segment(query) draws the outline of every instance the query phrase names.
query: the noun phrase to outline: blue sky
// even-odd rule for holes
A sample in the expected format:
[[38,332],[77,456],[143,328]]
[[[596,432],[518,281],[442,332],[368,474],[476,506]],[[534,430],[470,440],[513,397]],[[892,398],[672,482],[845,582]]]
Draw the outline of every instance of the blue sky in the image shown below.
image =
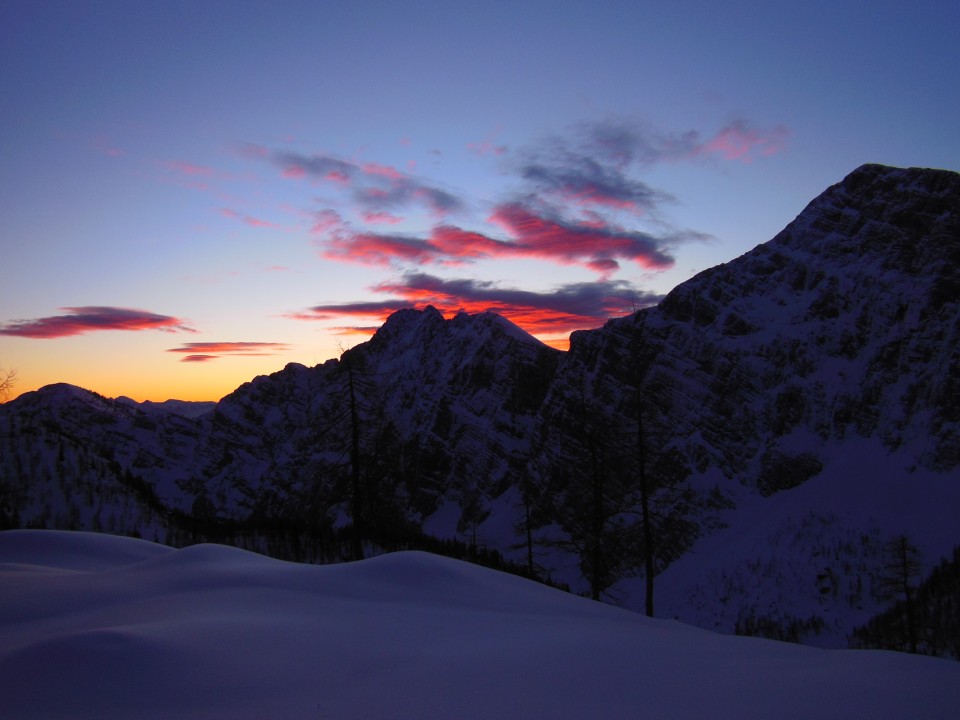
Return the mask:
[[315,364],[364,339],[394,308],[431,303],[447,313],[496,309],[557,347],[570,332],[654,301],[694,273],[728,260],[773,237],[815,196],[864,162],[960,169],[960,5],[940,2],[814,2],[788,7],[766,2],[298,2],[0,2],[0,228],[5,260],[0,266],[0,367],[17,369],[17,393],[59,380],[134,399],[213,399],[290,361]]

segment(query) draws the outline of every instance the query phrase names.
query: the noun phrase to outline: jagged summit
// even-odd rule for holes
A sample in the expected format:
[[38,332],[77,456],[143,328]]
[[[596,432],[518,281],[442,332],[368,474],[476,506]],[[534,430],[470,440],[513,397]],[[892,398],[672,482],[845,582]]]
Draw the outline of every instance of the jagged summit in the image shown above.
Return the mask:
[[779,249],[796,249],[837,261],[867,257],[879,259],[882,270],[896,270],[913,274],[926,273],[943,263],[957,261],[960,248],[960,174],[951,171],[916,168],[901,169],[877,165],[864,165],[814,199],[799,216],[769,243]]
[[469,313],[462,311],[449,320],[445,319],[440,311],[430,304],[421,310],[412,308],[402,309],[391,314],[370,340],[375,345],[385,342],[398,342],[405,345],[427,342],[439,335],[468,332],[485,341],[490,341],[501,334],[505,334],[520,342],[542,345],[540,341],[506,318],[494,312]]

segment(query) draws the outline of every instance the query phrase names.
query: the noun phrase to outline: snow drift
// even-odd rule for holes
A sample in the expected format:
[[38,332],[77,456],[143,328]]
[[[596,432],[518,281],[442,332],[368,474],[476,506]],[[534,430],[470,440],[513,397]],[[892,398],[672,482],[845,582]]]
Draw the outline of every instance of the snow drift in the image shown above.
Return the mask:
[[417,552],[398,553],[332,567],[286,563],[225,546],[199,545],[177,550],[134,539],[86,533],[18,530],[0,533],[0,688],[5,718],[337,718],[662,718],[954,718],[960,703],[960,663],[887,652],[829,651],[751,638],[718,635],[670,621],[653,620],[465,563]]

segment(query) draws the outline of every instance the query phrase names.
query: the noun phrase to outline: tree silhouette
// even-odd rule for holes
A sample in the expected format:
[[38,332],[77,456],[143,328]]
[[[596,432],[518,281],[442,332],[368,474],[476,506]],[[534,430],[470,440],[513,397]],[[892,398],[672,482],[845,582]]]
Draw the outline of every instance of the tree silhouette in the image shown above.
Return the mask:
[[902,612],[901,617],[901,644],[907,646],[912,654],[917,652],[918,640],[915,601],[915,591],[922,569],[919,551],[910,541],[906,535],[897,535],[883,547],[884,560],[881,574],[877,581],[877,594],[881,599],[897,603]]
[[11,369],[7,370],[0,369],[0,402],[5,401],[9,396],[15,383],[16,375],[16,370]]

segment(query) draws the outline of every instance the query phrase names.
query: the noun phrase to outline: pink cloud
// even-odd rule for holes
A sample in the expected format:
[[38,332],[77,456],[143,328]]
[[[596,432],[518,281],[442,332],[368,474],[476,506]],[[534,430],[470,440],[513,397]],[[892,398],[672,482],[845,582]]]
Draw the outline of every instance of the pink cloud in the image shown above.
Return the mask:
[[365,174],[387,178],[391,180],[400,180],[405,179],[406,175],[394,167],[375,163],[365,163],[359,167]]
[[766,132],[749,126],[746,122],[738,120],[721,129],[716,135],[696,148],[694,154],[717,154],[728,160],[735,160],[745,163],[750,163],[758,153],[763,156],[771,156],[783,150],[790,135],[789,129],[781,124]]
[[205,362],[225,356],[250,356],[259,357],[279,354],[288,350],[289,346],[283,343],[265,342],[198,342],[194,343],[187,343],[177,348],[168,349],[167,352],[185,354],[181,362]]
[[514,203],[498,206],[489,220],[500,226],[517,241],[508,252],[519,256],[534,257],[572,264],[586,264],[594,268],[597,262],[620,258],[633,261],[648,269],[665,269],[673,266],[673,259],[659,245],[659,239],[644,233],[618,230],[610,226],[598,227],[596,221],[586,225],[575,224],[544,217],[529,210],[521,204]]
[[407,262],[426,263],[431,262],[437,254],[435,249],[426,241],[412,237],[371,233],[334,233],[324,244],[323,258],[351,261],[366,265],[385,266],[396,260]]
[[113,158],[120,157],[126,154],[124,150],[109,142],[105,139],[101,137],[94,140],[93,143],[93,148],[99,152],[109,157]]
[[477,143],[467,143],[467,149],[479,156],[498,155],[502,155],[506,154],[508,148],[504,145],[496,145],[489,138]]
[[279,227],[277,224],[235,211],[229,208],[221,208],[220,212],[223,216],[240,220],[251,227],[260,227],[275,228]]
[[197,332],[182,319],[141,310],[101,306],[85,306],[61,308],[66,314],[29,320],[19,320],[0,326],[0,335],[47,339],[72,336],[95,331],[112,330],[134,331],[149,330],[161,330],[171,332]]
[[214,174],[213,168],[197,165],[182,161],[166,161],[164,166],[171,170],[187,176],[199,176],[208,177]]
[[384,211],[378,212],[363,212],[362,216],[363,221],[370,224],[397,224],[403,222],[403,218]]
[[306,170],[300,166],[294,165],[289,165],[291,166],[284,167],[281,172],[282,178],[301,179],[306,176]]
[[314,214],[314,224],[311,228],[311,233],[316,234],[339,232],[345,228],[345,223],[339,214],[335,210],[327,209]]
[[489,221],[501,227],[513,239],[502,240],[447,224],[435,226],[427,237],[352,231],[336,213],[326,216],[313,229],[324,236],[318,243],[325,258],[378,266],[402,263],[455,265],[491,258],[535,258],[561,264],[580,265],[606,276],[620,267],[618,260],[632,261],[648,269],[664,269],[672,266],[673,260],[661,246],[662,240],[643,233],[620,230],[604,223],[595,215],[588,224],[578,224],[544,217],[519,204],[505,204],[496,208]]
[[264,159],[269,158],[271,151],[267,148],[263,146],[251,143],[246,143],[236,147],[236,153],[242,157],[253,159]]

